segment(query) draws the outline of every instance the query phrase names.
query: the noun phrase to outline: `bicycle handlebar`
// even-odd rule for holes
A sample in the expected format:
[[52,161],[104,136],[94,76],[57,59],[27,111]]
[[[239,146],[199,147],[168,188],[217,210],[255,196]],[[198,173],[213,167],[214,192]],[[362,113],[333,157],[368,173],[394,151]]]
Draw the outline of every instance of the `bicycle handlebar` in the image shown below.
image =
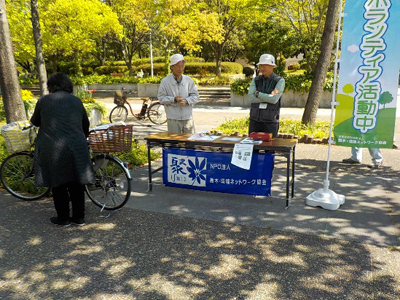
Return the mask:
[[28,126],[24,126],[22,129],[22,131],[30,129],[34,127],[34,126],[35,125],[31,124]]

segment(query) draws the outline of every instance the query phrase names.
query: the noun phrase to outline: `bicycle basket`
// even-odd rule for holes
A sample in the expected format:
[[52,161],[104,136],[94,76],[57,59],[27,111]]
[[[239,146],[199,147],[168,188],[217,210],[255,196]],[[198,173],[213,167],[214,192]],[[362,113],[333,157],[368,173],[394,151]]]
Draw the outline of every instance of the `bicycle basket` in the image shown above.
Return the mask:
[[23,128],[31,125],[30,121],[15,121],[17,122],[12,122],[1,127],[1,133],[4,138],[7,150],[11,153],[22,151],[29,151],[33,142],[36,137],[36,132],[33,127],[26,130],[22,130]]
[[112,152],[121,152],[129,150],[132,148],[132,125],[123,125],[119,126],[112,126],[106,129],[102,129],[91,132],[88,138],[90,146],[93,152],[105,153]]
[[123,93],[120,91],[116,91],[114,97],[114,103],[117,105],[124,105],[125,101]]

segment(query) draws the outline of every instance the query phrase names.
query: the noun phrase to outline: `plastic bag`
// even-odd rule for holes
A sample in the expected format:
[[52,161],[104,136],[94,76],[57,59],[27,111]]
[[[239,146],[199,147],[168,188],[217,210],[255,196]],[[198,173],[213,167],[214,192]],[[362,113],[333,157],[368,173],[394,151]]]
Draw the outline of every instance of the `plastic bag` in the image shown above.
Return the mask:
[[22,130],[23,128],[31,125],[30,121],[15,121],[17,122],[12,122],[5,125],[1,128],[1,133],[4,138],[6,146],[9,152],[13,153],[21,151],[29,151],[36,137],[36,132],[33,127],[26,130]]

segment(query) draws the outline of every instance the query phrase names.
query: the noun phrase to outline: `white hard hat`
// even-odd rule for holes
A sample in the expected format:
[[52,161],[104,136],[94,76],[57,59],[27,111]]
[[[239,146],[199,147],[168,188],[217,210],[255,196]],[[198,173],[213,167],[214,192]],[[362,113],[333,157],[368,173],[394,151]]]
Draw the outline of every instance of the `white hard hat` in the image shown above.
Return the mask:
[[258,63],[257,64],[257,65],[264,64],[274,66],[276,67],[275,60],[274,56],[270,54],[264,54],[262,55],[261,55]]
[[181,61],[184,61],[184,59],[183,55],[179,54],[175,54],[171,56],[170,59],[170,66],[172,66],[176,64]]

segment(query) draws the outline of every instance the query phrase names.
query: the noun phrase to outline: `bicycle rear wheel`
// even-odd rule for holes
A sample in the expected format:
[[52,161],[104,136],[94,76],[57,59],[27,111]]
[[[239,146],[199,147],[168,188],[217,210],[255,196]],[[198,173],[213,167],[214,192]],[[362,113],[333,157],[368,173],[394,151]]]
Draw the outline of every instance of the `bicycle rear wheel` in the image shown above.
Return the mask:
[[121,121],[125,122],[127,119],[128,111],[126,107],[124,106],[120,106],[118,105],[111,110],[109,117],[109,119],[111,123]]
[[128,176],[123,166],[115,158],[108,155],[97,155],[92,160],[94,164],[95,176],[95,184],[91,185],[86,185],[86,192],[94,204],[106,210],[115,210],[124,206],[130,197],[131,189],[131,180]]
[[45,196],[51,189],[47,187],[36,187],[34,183],[35,177],[33,166],[33,154],[28,152],[19,152],[11,155],[6,158],[1,165],[0,170],[0,179],[5,189],[12,195],[20,199],[27,200],[36,200]]
[[149,107],[147,115],[150,121],[155,124],[157,125],[161,125],[165,123],[167,120],[165,109],[163,104],[157,102],[155,103],[154,103]]

